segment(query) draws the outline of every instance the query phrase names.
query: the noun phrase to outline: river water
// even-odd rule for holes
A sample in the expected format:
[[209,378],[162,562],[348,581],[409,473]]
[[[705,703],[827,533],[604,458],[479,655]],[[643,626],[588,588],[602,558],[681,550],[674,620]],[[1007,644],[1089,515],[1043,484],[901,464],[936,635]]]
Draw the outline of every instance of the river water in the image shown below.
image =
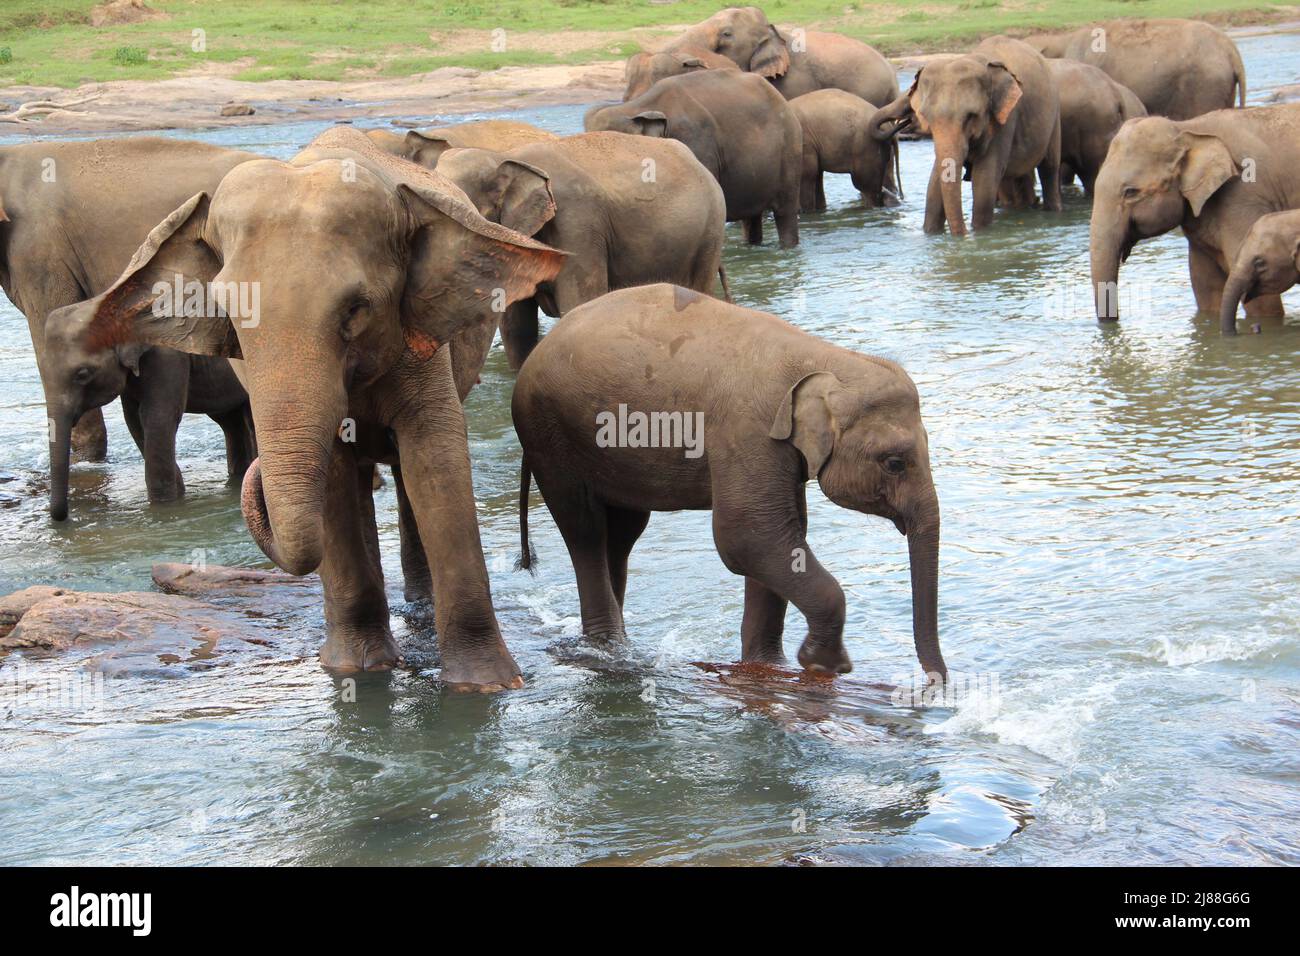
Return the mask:
[[[861,210],[846,176],[828,177],[828,212],[805,218],[798,249],[748,248],[731,226],[725,256],[735,297],[836,342],[900,360],[919,384],[944,516],[940,613],[942,644],[959,692],[922,708],[889,688],[910,686],[912,662],[906,546],[890,523],[834,508],[810,485],[810,543],[849,593],[847,643],[856,670],[833,686],[739,679],[696,664],[737,658],[743,585],[718,560],[705,513],[657,514],[632,557],[627,612],[632,648],[606,658],[580,648],[576,586],[560,537],[535,491],[531,519],[539,573],[514,572],[518,448],[508,416],[512,378],[498,347],[467,405],[482,530],[501,627],[528,680],[523,691],[486,697],[443,693],[431,667],[358,678],[354,693],[316,663],[321,627],[315,610],[293,619],[272,648],[253,656],[231,651],[107,668],[98,647],[52,659],[12,655],[0,665],[0,863],[890,863],[1300,863],[1300,551],[1300,320],[1265,322],[1260,334],[1222,339],[1212,318],[1195,316],[1180,235],[1141,243],[1122,273],[1122,324],[1102,329],[1089,315],[1086,201],[1071,189],[1064,213],[1000,212],[994,228],[968,239],[924,236],[920,224],[931,145],[902,145],[906,204],[891,210]],[[71,521],[54,526],[45,513],[43,404],[24,320],[0,300],[0,411],[3,421],[0,593],[38,582],[88,589],[147,589],[153,562],[193,560],[265,567],[226,485],[219,429],[188,416],[179,439],[189,498],[165,509],[146,506],[142,466],[115,404],[108,409],[110,461],[75,467]],[[1241,41],[1253,89],[1293,81],[1300,36],[1283,34]],[[223,129],[196,138],[288,158],[324,124]],[[401,604],[392,483],[376,494],[393,605]],[[581,107],[507,113],[565,133],[581,129]],[[431,639],[393,621],[419,663]],[[786,650],[801,640],[804,626],[792,609]],[[91,686],[89,696],[43,690]]]

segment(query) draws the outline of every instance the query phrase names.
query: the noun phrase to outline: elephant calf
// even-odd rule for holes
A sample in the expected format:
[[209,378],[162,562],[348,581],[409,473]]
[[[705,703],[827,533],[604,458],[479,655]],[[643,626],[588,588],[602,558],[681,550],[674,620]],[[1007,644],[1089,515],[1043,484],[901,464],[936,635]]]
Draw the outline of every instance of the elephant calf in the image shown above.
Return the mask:
[[706,70],[662,79],[642,95],[622,104],[592,108],[585,117],[585,129],[676,139],[684,143],[720,184],[726,198],[726,221],[744,220],[747,240],[754,245],[762,242],[763,218],[769,209],[774,212],[781,247],[797,246],[800,175],[802,160],[802,137],[799,121],[785,99],[765,80],[755,74],[720,70]]
[[937,589],[940,516],[916,388],[904,370],[890,362],[834,346],[767,314],[751,311],[669,284],[614,291],[568,314],[543,340],[519,374],[512,402],[513,420],[523,447],[521,534],[524,567],[530,564],[526,503],[531,471],[566,542],[577,576],[584,635],[601,640],[624,636],[623,606],[629,554],[653,511],[713,510],[714,541],[727,569],[745,577],[745,607],[741,631],[743,661],[783,662],[782,631],[788,602],[794,602],[810,627],[797,658],[808,669],[844,673],[852,668],[842,642],[846,601],[841,587],[808,548],[805,483],[815,478],[828,498],[840,506],[890,519],[909,541],[914,635],[918,658],[933,681],[947,679],[937,633]]
[[1086,194],[1091,196],[1096,177],[1104,161],[1112,139],[1126,120],[1147,115],[1144,106],[1134,93],[1113,80],[1097,67],[1072,60],[1052,59],[1047,61],[1060,90],[1062,182],[1066,181],[1073,175],[1078,175]]
[[871,208],[898,204],[897,145],[893,140],[881,142],[870,134],[870,120],[876,109],[874,105],[852,94],[836,89],[824,89],[791,99],[790,104],[801,124],[803,142],[800,211],[820,211],[826,208],[822,177],[824,172],[849,173],[864,202]]
[[1223,334],[1236,335],[1236,316],[1238,307],[1243,301],[1248,303],[1262,295],[1279,295],[1300,282],[1300,209],[1264,215],[1255,222],[1242,245],[1225,285],[1220,316]]
[[654,53],[642,52],[634,55],[628,59],[625,69],[626,87],[622,98],[624,102],[642,94],[661,79],[700,70],[711,69],[737,71],[741,68],[727,56],[704,49],[685,47],[674,51]]

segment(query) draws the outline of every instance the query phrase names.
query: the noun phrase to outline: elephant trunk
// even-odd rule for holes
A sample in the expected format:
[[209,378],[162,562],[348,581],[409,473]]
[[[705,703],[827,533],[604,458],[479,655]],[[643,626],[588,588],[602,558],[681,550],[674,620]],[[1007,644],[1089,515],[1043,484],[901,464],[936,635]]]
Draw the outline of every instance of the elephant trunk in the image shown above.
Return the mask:
[[51,518],[55,521],[65,521],[68,514],[68,492],[71,451],[71,434],[77,418],[76,414],[49,406],[48,411],[50,476],[49,507]]
[[958,132],[944,129],[934,129],[934,139],[936,172],[940,179],[940,190],[944,214],[951,233],[955,236],[965,235],[966,229],[962,205],[961,174],[965,162],[966,144]]
[[1234,270],[1227,279],[1223,292],[1220,316],[1222,335],[1235,335],[1237,331],[1236,322],[1238,307],[1250,291],[1250,278],[1241,272]]
[[868,128],[873,139],[881,143],[892,138],[909,124],[911,119],[911,108],[909,96],[905,94],[888,104],[876,110],[869,121]]
[[1118,304],[1118,273],[1120,264],[1125,256],[1125,239],[1128,227],[1118,217],[1106,214],[1101,206],[1095,204],[1091,220],[1090,237],[1091,280],[1093,285],[1097,321],[1113,321],[1119,319]]
[[907,531],[912,597],[914,643],[918,660],[930,682],[947,682],[947,670],[940,648],[937,619],[938,595],[938,567],[940,532],[940,522],[937,497],[923,511],[923,517],[908,523]]

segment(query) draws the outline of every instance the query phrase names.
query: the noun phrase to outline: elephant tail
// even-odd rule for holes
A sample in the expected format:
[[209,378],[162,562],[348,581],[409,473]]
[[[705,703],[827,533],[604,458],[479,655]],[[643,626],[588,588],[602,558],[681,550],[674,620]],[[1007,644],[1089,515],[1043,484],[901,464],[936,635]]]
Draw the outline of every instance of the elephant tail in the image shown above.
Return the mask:
[[726,302],[730,303],[734,303],[730,290],[726,272],[723,264],[719,261],[718,272],[719,278]]
[[1235,43],[1229,41],[1229,45],[1234,73],[1234,80],[1237,87],[1239,107],[1246,107],[1246,74],[1244,64]]
[[531,574],[535,574],[535,567],[537,560],[537,556],[529,541],[528,521],[529,501],[531,485],[531,473],[525,455],[521,460],[521,474],[519,504],[520,516],[520,534],[521,552],[515,564],[515,570],[528,570]]

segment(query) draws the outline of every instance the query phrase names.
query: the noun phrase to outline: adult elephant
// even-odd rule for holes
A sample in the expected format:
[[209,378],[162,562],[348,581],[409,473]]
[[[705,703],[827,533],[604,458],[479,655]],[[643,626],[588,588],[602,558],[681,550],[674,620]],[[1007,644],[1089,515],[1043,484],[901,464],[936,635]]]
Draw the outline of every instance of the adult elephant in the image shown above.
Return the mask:
[[[667,280],[698,291],[712,293],[719,274],[727,208],[721,187],[685,145],[672,139],[652,139],[613,132],[593,132],[526,146],[504,153],[473,149],[454,149],[444,154],[437,169],[462,189],[485,218],[569,253],[563,271],[553,280],[539,284],[536,294],[509,307],[500,324],[510,366],[517,369],[538,341],[538,307],[555,318],[613,289]],[[469,365],[457,377],[475,375],[493,335],[489,326],[479,349],[467,348],[464,353]]]
[[364,131],[374,144],[384,151],[432,169],[444,151],[451,148],[478,148],[502,151],[533,143],[559,139],[556,134],[524,122],[511,120],[485,120],[420,130],[411,130],[402,135],[382,128]]
[[1182,19],[1129,19],[1109,21],[1060,34],[1029,37],[1027,41],[1050,57],[1060,57],[1094,65],[1139,97],[1148,114],[1184,120],[1218,109],[1246,104],[1246,73],[1238,48],[1222,30],[1201,21]]
[[1044,207],[1057,212],[1061,207],[1059,177],[1061,145],[1060,100],[1056,82],[1042,55],[1019,40],[997,35],[981,42],[972,53],[923,65],[906,94],[876,112],[870,123],[873,136],[884,141],[919,120],[932,133],[935,157],[926,197],[924,228],[927,233],[941,233],[945,221],[954,236],[966,233],[961,188],[963,168],[973,187],[972,229],[990,225],[1000,188],[1006,180],[1024,204],[1032,195],[1032,180],[1025,190],[1023,182],[1037,172],[1041,183]]
[[[260,456],[244,478],[243,511],[252,536],[270,559],[293,575],[319,569],[325,593],[326,638],[321,663],[342,670],[389,668],[401,659],[391,634],[372,501],[373,463],[397,465],[432,573],[443,680],[455,687],[490,690],[521,686],[520,672],[500,637],[477,525],[464,419],[444,343],[556,275],[563,254],[480,217],[460,190],[442,176],[382,152],[362,132],[344,127],[325,131],[290,162],[249,162],[230,172],[211,197],[199,192],[157,225],[112,289],[71,309],[89,310],[91,347],[115,347],[131,340],[241,360],[257,430]],[[155,281],[178,273],[200,283],[258,283],[262,293],[259,321],[252,323],[156,308]]]
[[[1118,319],[1118,270],[1137,242],[1181,227],[1188,244],[1190,280],[1199,311],[1219,315],[1226,278],[1251,227],[1264,214],[1300,207],[1300,167],[1294,160],[1300,152],[1300,105],[1218,110],[1183,122],[1153,116],[1127,122],[1115,137],[1095,184],[1090,237],[1091,271],[1098,320]],[[1278,295],[1262,295],[1246,304],[1248,316],[1280,316],[1282,308]]]
[[874,103],[891,102],[899,93],[895,69],[878,51],[859,41],[835,33],[811,32],[800,29],[782,31],[770,23],[762,10],[756,7],[732,7],[722,10],[687,30],[664,48],[664,52],[700,49],[724,55],[742,69],[768,78],[786,99],[791,99],[819,89],[834,88],[846,91]]
[[[51,464],[66,456],[62,450],[67,445],[77,460],[102,460],[106,454],[106,434],[100,406],[88,407],[66,435],[57,432],[65,416],[58,387],[51,392],[45,332],[49,312],[102,292],[115,281],[151,228],[195,192],[215,189],[227,171],[257,155],[188,141],[147,136],[74,142],[43,142],[0,147],[0,282],[10,300],[25,315],[47,399],[47,418],[57,424],[51,439]],[[112,357],[97,356],[95,362],[110,361]]]
[[622,104],[591,108],[584,120],[587,131],[607,131],[677,139],[683,142],[720,184],[726,200],[726,221],[744,221],[747,240],[754,245],[762,242],[763,216],[773,210],[781,247],[797,246],[802,154],[802,136],[799,121],[787,102],[761,77],[745,73],[707,70],[663,79],[640,96]]
[[625,90],[622,98],[624,102],[642,94],[661,79],[705,69],[715,69],[735,71],[741,69],[734,61],[721,54],[698,48],[685,47],[673,51],[656,53],[640,52],[629,58],[625,67]]
[[1100,69],[1074,60],[1048,59],[1047,63],[1057,82],[1061,105],[1061,156],[1063,181],[1068,181],[1072,175],[1078,175],[1086,193],[1091,196],[1096,177],[1115,134],[1125,121],[1147,115],[1142,103],[1131,91],[1114,81]]

